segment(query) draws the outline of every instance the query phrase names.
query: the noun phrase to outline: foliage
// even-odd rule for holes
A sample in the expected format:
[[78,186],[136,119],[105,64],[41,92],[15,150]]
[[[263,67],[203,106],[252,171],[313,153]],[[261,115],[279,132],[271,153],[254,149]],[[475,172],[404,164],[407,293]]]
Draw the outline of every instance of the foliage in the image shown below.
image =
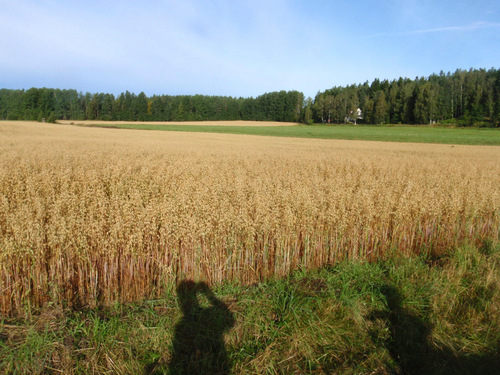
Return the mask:
[[75,90],[65,90],[45,88],[32,88],[27,91],[0,89],[0,119],[17,120],[38,120],[53,115],[58,120],[178,121],[223,120],[248,120],[267,121],[335,123],[399,124],[434,124],[452,119],[465,126],[481,125],[494,127],[499,125],[500,117],[500,70],[493,69],[487,70],[483,69],[457,70],[452,74],[448,72],[415,79],[401,78],[392,81],[375,79],[372,83],[355,84],[344,87],[335,87],[318,93],[314,99],[304,100],[304,95],[297,91],[283,91],[266,93],[255,98],[241,98],[195,95],[185,96],[155,95],[149,98],[142,92],[137,95],[128,91],[117,96],[103,93],[79,93]]
[[196,95],[192,96],[171,96],[167,95],[148,97],[142,92],[138,95],[126,91],[115,98],[114,94],[95,93],[78,93],[74,90],[65,90],[42,88],[32,88],[27,91],[0,89],[0,119],[15,120],[38,120],[51,117],[55,120],[89,120],[156,121],[188,121],[211,120],[248,120],[297,122],[301,120],[302,112],[303,94],[296,91],[284,91],[267,93],[255,98],[235,98],[229,97]]
[[367,81],[363,84],[344,87],[336,87],[317,94],[314,103],[314,121],[323,123],[353,122],[353,111],[357,108],[361,109],[363,116],[359,121],[364,123],[375,124],[391,123],[420,124],[431,124],[450,120],[459,121],[467,126],[483,123],[489,126],[498,126],[500,118],[499,106],[500,100],[500,71],[495,69],[486,70],[482,69],[465,71],[459,69],[454,74],[442,72],[438,75],[434,74],[426,78],[418,78],[414,80],[401,78],[392,81],[375,79],[370,85]]

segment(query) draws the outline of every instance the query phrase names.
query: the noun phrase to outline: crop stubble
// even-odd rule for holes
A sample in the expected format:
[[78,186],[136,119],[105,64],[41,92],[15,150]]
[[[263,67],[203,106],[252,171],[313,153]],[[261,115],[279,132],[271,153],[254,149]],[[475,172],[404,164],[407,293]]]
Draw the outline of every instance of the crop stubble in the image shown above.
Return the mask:
[[500,200],[500,147],[460,146],[279,138],[214,134],[82,128],[57,125],[0,122],[0,312],[11,314],[27,306],[40,306],[49,301],[75,306],[105,304],[157,297],[185,277],[214,283],[229,280],[250,284],[269,277],[285,275],[295,269],[317,267],[349,257],[370,260],[396,254],[404,256],[426,253],[437,255],[463,242],[479,242],[489,239],[498,240]]

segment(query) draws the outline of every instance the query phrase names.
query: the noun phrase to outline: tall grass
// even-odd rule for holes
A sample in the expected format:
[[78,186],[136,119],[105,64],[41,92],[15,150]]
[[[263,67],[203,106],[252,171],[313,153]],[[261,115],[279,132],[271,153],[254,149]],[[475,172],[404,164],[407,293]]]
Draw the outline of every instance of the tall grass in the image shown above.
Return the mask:
[[178,279],[189,278],[215,283],[228,280],[249,284],[273,276],[285,275],[296,269],[311,269],[347,258],[372,260],[390,255],[439,254],[464,242],[480,243],[486,239],[498,240],[500,197],[500,150],[495,147],[451,146],[284,139],[244,136],[122,131],[25,124],[0,124],[0,311],[5,314],[53,302],[75,306],[105,304],[156,297],[173,287]]
[[[0,373],[129,374],[159,374],[177,372],[178,347],[202,348],[194,358],[186,351],[181,350],[186,364],[199,369],[199,373],[215,373],[210,366],[215,358],[227,357],[228,361],[217,362],[223,370],[230,367],[232,374],[472,374],[498,374],[500,355],[498,348],[500,341],[500,247],[476,248],[467,245],[458,248],[452,253],[434,260],[426,257],[398,258],[369,262],[358,260],[347,260],[318,270],[293,272],[289,277],[272,279],[250,287],[225,283],[211,289],[218,302],[215,306],[203,294],[198,293],[197,309],[186,315],[182,294],[166,293],[159,299],[92,309],[72,309],[46,304],[40,313],[28,317],[0,320]],[[229,330],[228,315],[234,317],[235,323]],[[221,344],[221,325],[227,329]]]

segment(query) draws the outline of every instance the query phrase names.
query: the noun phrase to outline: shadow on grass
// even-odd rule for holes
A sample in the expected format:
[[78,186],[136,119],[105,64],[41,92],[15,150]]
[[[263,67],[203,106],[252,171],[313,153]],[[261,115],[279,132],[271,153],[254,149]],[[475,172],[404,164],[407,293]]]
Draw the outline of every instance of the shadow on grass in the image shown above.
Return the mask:
[[[196,283],[191,280],[183,280],[177,288],[178,301],[182,310],[183,316],[176,326],[172,346],[172,356],[168,368],[168,374],[230,374],[230,367],[224,342],[223,334],[234,325],[233,315],[225,304],[215,296],[205,282]],[[154,363],[145,368],[145,374],[162,374],[166,369]],[[200,303],[199,298],[207,301],[210,306],[205,308]]]
[[372,312],[368,318],[373,321],[380,319],[384,321],[389,331],[389,337],[384,344],[396,365],[394,374],[500,374],[500,355],[498,350],[493,353],[466,355],[460,355],[456,353],[449,347],[437,348],[430,342],[431,326],[416,314],[403,307],[403,298],[398,289],[390,285],[384,285],[380,288],[381,294],[385,297],[387,306],[386,310]]

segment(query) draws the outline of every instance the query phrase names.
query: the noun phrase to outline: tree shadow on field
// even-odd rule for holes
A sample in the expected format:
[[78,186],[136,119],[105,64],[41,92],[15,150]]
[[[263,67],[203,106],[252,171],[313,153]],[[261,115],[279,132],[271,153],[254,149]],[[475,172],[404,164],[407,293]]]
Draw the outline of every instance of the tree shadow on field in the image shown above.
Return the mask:
[[373,321],[380,321],[384,322],[389,331],[389,337],[384,344],[397,367],[393,370],[393,374],[500,374],[500,357],[498,348],[494,353],[467,355],[461,356],[455,353],[450,347],[437,348],[430,342],[431,326],[426,321],[413,312],[403,307],[404,299],[398,289],[390,285],[382,285],[379,290],[386,300],[387,309],[372,312],[367,318]]
[[[172,346],[172,355],[169,365],[169,374],[230,374],[230,368],[223,336],[234,324],[233,314],[223,302],[217,298],[204,282],[196,283],[191,280],[184,280],[179,285],[177,289],[178,300],[184,317],[176,324]],[[147,374],[159,374],[158,368],[155,372],[154,366],[145,369]],[[200,303],[199,298],[208,300],[209,307],[203,307]]]

